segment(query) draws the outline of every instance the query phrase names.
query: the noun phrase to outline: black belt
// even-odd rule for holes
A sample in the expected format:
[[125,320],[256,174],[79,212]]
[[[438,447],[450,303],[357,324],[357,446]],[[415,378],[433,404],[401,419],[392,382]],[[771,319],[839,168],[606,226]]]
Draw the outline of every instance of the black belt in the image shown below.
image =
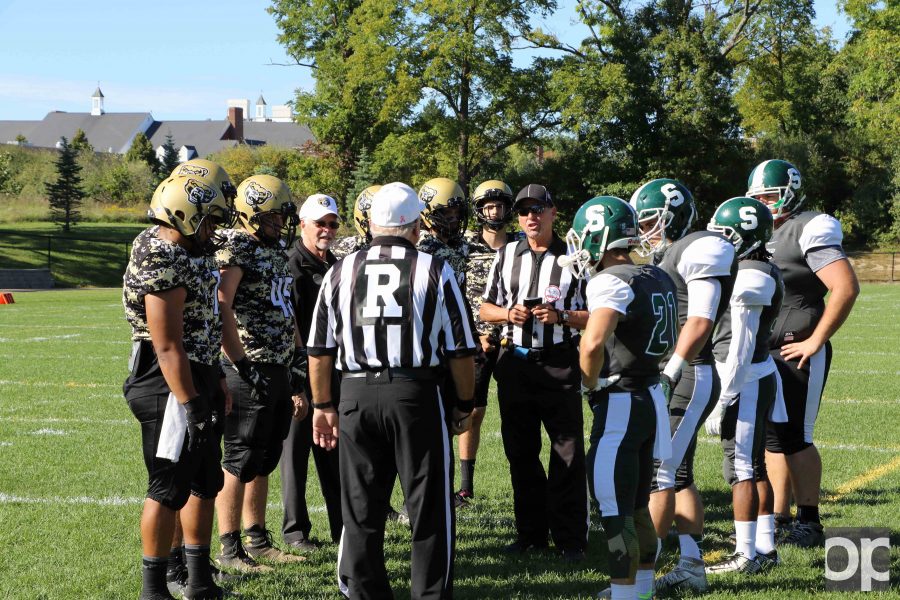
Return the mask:
[[546,348],[528,348],[518,345],[507,340],[504,349],[515,357],[523,360],[534,361],[545,360],[569,352],[573,349],[577,348],[577,341],[570,341],[562,342]]
[[377,377],[382,375],[386,375],[390,378],[397,377],[402,377],[417,380],[436,380],[444,376],[444,369],[437,367],[420,367],[416,368],[396,367],[388,367],[388,368],[357,371],[348,371],[342,372],[342,378],[361,378],[370,376]]

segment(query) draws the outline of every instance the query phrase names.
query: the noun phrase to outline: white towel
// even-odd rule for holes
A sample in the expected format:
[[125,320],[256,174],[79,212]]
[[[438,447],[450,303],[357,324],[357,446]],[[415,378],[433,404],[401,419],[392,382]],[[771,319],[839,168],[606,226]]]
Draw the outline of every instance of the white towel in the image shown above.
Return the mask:
[[177,401],[174,394],[170,393],[167,401],[156,457],[178,462],[184,443],[187,426],[186,412],[184,406]]
[[656,437],[653,450],[654,458],[663,461],[672,458],[672,436],[669,421],[669,415],[664,394],[660,385],[658,384],[649,388],[653,401],[656,414]]

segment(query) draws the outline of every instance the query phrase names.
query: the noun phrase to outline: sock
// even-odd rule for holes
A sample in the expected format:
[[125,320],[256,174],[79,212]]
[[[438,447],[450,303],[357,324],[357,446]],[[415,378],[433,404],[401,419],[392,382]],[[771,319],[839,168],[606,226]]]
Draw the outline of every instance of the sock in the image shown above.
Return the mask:
[[767,554],[775,550],[775,544],[774,540],[775,530],[775,515],[760,515],[757,519],[757,525],[755,545],[758,553]]
[[166,581],[166,572],[168,559],[163,557],[158,557],[142,556],[142,585],[141,598],[146,599],[167,598],[171,597],[168,591]]
[[756,557],[756,548],[755,544],[756,536],[756,521],[750,521],[746,522],[738,521],[734,521],[736,534],[736,552],[752,559]]
[[205,591],[217,589],[216,585],[212,579],[212,574],[210,568],[210,550],[209,545],[190,545],[186,544],[184,547],[184,555],[185,561],[188,571],[188,585],[185,592],[185,596],[191,597]]
[[682,558],[691,558],[699,560],[702,560],[702,555],[700,547],[700,542],[702,539],[702,535],[686,534],[679,534],[680,551]]
[[170,552],[167,563],[167,571],[172,572],[177,570],[179,566],[183,565],[183,550],[181,546],[170,548]]
[[797,520],[802,523],[820,523],[819,511],[819,506],[798,505]]
[[661,538],[657,538],[657,547],[656,552],[655,561],[658,561],[658,559],[661,553],[663,544],[663,540]]
[[794,520],[792,514],[781,514],[777,513],[774,515],[775,521],[777,526],[781,526],[790,525]]
[[249,544],[253,547],[261,547],[269,545],[267,533],[266,529],[262,526],[258,524],[254,524],[243,531],[245,535],[249,536],[250,540]]
[[649,599],[653,597],[654,577],[654,570],[646,569],[648,570],[640,569],[636,571],[635,588],[638,600]]
[[611,584],[611,600],[634,600],[636,596],[635,584],[629,585]]
[[237,546],[241,545],[241,540],[240,531],[232,531],[220,535],[219,539],[222,546],[222,555],[231,555],[235,554]]
[[474,479],[475,459],[467,460],[460,459],[460,464],[461,488],[474,493]]

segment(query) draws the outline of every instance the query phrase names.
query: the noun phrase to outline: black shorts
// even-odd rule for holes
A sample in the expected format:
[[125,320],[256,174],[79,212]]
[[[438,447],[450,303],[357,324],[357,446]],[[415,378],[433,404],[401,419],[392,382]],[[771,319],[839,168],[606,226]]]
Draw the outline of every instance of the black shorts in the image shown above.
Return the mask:
[[768,423],[766,441],[766,450],[770,452],[790,455],[803,450],[813,444],[813,431],[832,358],[832,345],[828,341],[820,350],[809,359],[803,369],[798,369],[799,360],[787,362],[780,356],[780,349],[771,349],[771,355],[775,361],[782,380],[783,392],[788,418],[786,423]]
[[[164,416],[169,394],[139,395],[132,388],[126,396],[129,407],[141,426],[143,455],[148,475],[147,497],[172,510],[180,510],[186,503],[190,494],[206,499],[214,499],[223,486],[223,477],[220,465],[221,455],[218,436],[209,437],[207,445],[188,451],[187,434],[178,461],[174,462],[156,456]],[[220,415],[223,411],[222,401],[223,397],[219,390],[219,367],[191,363],[191,370],[196,390],[211,398],[211,409]],[[155,385],[165,385],[164,380]]]
[[767,417],[776,397],[777,383],[777,374],[773,372],[757,380],[746,383],[741,390],[738,401],[725,409],[722,419],[720,437],[724,455],[723,462],[723,475],[726,482],[732,486],[742,481],[765,481],[767,477],[764,455],[764,445]]
[[492,377],[497,361],[500,349],[496,349],[489,353],[480,351],[475,359],[475,407],[486,407]]
[[282,443],[289,431],[292,417],[292,394],[287,367],[271,364],[255,363],[256,368],[269,380],[268,402],[264,405],[252,399],[250,386],[242,380],[233,367],[225,367],[227,385],[232,396],[232,411],[225,419],[223,468],[244,483],[252,481],[257,475],[268,476],[277,466],[282,450]]
[[721,386],[719,377],[714,366],[701,364],[692,366],[685,366],[681,378],[676,386],[669,404],[670,424],[672,435],[672,457],[664,461],[654,461],[654,474],[651,491],[673,488],[677,492],[689,487],[694,483],[693,466],[697,440],[697,433],[718,400]]

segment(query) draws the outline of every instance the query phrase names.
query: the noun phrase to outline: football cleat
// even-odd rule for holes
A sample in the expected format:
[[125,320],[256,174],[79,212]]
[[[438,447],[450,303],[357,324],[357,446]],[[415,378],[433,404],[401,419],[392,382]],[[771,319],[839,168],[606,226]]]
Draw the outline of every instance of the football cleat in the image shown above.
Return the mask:
[[750,558],[743,554],[738,552],[728,557],[722,562],[706,567],[704,572],[708,575],[716,575],[726,573],[741,573],[750,575],[755,574],[761,571],[761,567],[758,561],[754,558]]
[[396,511],[390,506],[388,511],[387,518],[388,521],[394,521],[398,523],[406,525],[410,525],[410,521],[406,507],[402,504],[400,511]]
[[664,593],[679,590],[691,590],[697,592],[705,592],[708,588],[704,560],[686,557],[682,557],[673,570],[656,580],[655,588],[658,593]]
[[793,526],[790,532],[781,542],[781,544],[807,548],[820,547],[824,545],[824,531],[821,524],[812,522],[806,523],[797,521]]
[[454,496],[454,507],[458,509],[467,507],[469,505],[469,501],[474,498],[474,494],[470,490],[464,489],[460,489]]
[[241,544],[237,544],[233,549],[227,552],[224,551],[217,556],[215,561],[218,566],[224,569],[228,569],[242,573],[251,573],[258,574],[272,572],[272,568],[268,566],[262,565],[249,556]]
[[773,550],[768,553],[757,553],[756,560],[760,566],[760,572],[763,573],[768,571],[774,568],[781,563],[777,550]]
[[244,532],[246,536],[246,551],[254,560],[261,560],[274,563],[295,563],[305,561],[306,557],[287,553],[274,546],[271,532],[267,529],[257,528],[251,530],[247,530]]

